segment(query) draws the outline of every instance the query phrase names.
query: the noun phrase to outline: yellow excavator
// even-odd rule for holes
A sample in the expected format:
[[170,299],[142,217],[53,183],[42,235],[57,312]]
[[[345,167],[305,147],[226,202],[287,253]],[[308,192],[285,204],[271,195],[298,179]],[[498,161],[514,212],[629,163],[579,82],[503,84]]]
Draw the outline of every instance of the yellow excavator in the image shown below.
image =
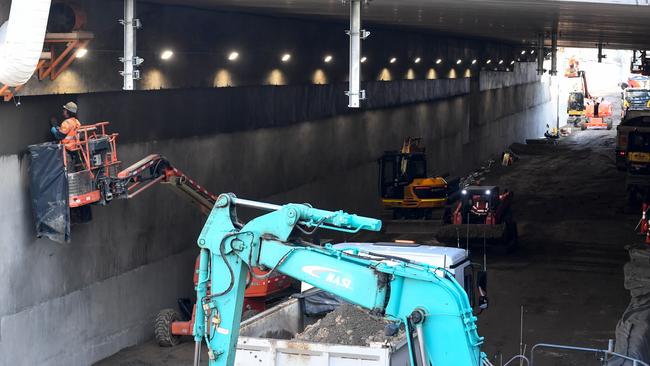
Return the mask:
[[442,216],[448,203],[449,197],[458,190],[458,180],[446,181],[446,175],[436,176],[428,176],[425,148],[420,146],[421,138],[415,138],[407,137],[404,141],[400,151],[386,151],[379,160],[380,170],[379,175],[381,203],[384,209],[392,211],[393,219],[429,219],[436,218],[435,213],[440,212]]

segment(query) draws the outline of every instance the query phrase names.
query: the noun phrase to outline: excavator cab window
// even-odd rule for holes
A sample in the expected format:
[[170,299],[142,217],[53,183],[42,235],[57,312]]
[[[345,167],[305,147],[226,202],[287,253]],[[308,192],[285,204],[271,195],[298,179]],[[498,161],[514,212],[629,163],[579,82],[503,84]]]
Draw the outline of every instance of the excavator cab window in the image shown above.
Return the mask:
[[410,155],[402,155],[402,164],[406,164],[406,170],[401,174],[406,175],[409,184],[415,179],[422,178],[426,178],[426,161],[423,154],[414,154]]
[[584,94],[579,92],[573,92],[569,94],[568,110],[583,110],[585,109],[584,102]]
[[381,177],[380,190],[383,198],[394,198],[399,199],[403,198],[403,187],[410,184],[414,179],[426,177],[426,160],[424,154],[405,154],[395,153],[384,155],[380,160]]

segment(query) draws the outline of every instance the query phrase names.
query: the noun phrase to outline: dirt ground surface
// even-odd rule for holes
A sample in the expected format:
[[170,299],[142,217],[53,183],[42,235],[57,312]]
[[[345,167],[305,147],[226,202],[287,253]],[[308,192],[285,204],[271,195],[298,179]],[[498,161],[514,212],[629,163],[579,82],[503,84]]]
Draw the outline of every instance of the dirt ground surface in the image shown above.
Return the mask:
[[[488,179],[515,192],[514,209],[520,237],[518,251],[508,255],[488,257],[490,309],[479,316],[479,331],[486,339],[484,351],[488,354],[505,360],[520,350],[520,333],[527,351],[537,343],[557,343],[588,347],[606,348],[608,339],[615,338],[616,323],[629,302],[629,295],[623,286],[623,266],[628,259],[625,245],[641,240],[633,231],[641,213],[625,214],[626,196],[623,173],[616,171],[614,164],[615,131],[578,131],[556,145],[545,145],[519,149],[520,160],[510,167],[495,167]],[[597,365],[595,356],[556,352],[547,352],[536,355],[546,365]],[[520,327],[520,315],[523,306],[523,333]]]

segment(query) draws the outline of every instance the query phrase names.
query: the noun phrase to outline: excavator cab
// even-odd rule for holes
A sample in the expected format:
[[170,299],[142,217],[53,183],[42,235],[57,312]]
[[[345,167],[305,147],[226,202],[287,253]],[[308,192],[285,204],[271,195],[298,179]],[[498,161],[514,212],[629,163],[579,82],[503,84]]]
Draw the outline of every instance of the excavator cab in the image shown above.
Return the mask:
[[583,92],[579,91],[574,91],[569,93],[567,105],[567,110],[568,118],[567,123],[571,125],[578,126],[583,122],[585,111],[585,96]]
[[429,219],[433,217],[434,210],[440,209],[444,210],[450,193],[457,190],[457,182],[449,182],[442,176],[430,177],[427,173],[427,162],[424,148],[419,146],[420,138],[407,138],[400,151],[386,151],[379,160],[379,188],[383,209],[391,210],[394,219],[403,218],[422,218]]
[[404,199],[404,187],[407,186],[416,179],[425,178],[427,169],[426,158],[423,153],[404,154],[397,152],[392,153],[386,152],[380,160],[381,180],[381,192],[382,198],[400,199]]
[[578,112],[583,112],[584,114],[585,106],[584,93],[576,91],[569,93],[568,103],[567,107],[567,111],[571,114],[580,114]]

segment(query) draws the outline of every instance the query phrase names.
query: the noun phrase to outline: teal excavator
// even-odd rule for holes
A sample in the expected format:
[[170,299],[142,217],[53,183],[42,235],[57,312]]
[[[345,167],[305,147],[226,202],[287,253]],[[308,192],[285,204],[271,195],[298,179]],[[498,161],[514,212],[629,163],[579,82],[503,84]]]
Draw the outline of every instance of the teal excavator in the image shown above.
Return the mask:
[[[193,332],[195,343],[194,365],[199,366],[202,344],[206,343],[210,366],[233,366],[247,279],[257,278],[254,268],[267,269],[269,273],[280,272],[341,297],[347,301],[368,309],[373,313],[404,324],[407,336],[411,365],[441,365],[468,366],[491,365],[480,349],[484,339],[477,334],[476,320],[466,293],[462,286],[445,270],[405,259],[372,252],[349,252],[327,245],[323,247],[299,239],[300,233],[310,234],[321,228],[350,233],[362,230],[380,231],[381,220],[348,214],[342,211],[333,212],[317,209],[305,204],[287,204],[282,206],[241,199],[232,194],[222,194],[218,198],[198,239],[200,250],[199,279],[197,285],[197,312]],[[237,217],[236,207],[244,207],[268,212],[242,224]]]

